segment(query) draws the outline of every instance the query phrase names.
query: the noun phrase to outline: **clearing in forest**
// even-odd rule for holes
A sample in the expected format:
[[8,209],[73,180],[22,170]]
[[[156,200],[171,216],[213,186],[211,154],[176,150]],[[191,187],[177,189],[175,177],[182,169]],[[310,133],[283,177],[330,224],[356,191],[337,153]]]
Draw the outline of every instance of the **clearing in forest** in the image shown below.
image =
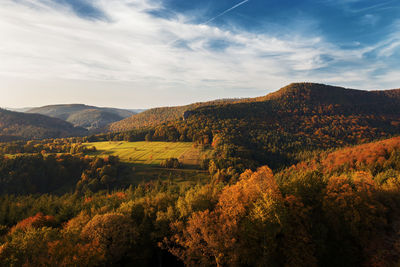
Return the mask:
[[88,146],[95,146],[97,151],[90,154],[101,156],[109,155],[118,156],[122,162],[159,166],[162,161],[168,158],[178,158],[183,165],[190,166],[195,166],[200,164],[201,160],[211,155],[212,151],[211,149],[207,149],[197,148],[193,146],[193,143],[189,142],[136,142],[114,141],[107,141],[103,142],[84,143]]

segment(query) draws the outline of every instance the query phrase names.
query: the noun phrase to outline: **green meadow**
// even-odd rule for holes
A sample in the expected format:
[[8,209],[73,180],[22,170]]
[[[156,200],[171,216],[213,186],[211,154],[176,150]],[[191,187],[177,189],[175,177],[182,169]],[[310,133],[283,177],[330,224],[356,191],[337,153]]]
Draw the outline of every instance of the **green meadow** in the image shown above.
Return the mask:
[[121,160],[123,162],[141,165],[148,165],[159,166],[162,161],[168,158],[178,158],[181,163],[185,166],[197,166],[200,164],[201,160],[211,155],[212,151],[211,149],[202,149],[193,146],[193,143],[189,142],[136,142],[114,141],[101,142],[85,143],[86,146],[95,146],[97,151],[90,155],[103,156],[109,155],[118,156]]

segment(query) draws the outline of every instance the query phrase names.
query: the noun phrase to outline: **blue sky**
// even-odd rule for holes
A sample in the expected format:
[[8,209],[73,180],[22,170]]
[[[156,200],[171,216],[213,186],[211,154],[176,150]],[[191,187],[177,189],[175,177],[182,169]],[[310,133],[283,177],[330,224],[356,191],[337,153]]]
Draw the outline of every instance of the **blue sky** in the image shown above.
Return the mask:
[[4,97],[0,98],[0,107],[20,107],[62,103],[84,103],[93,105],[138,108],[179,105],[219,98],[259,96],[278,89],[291,82],[310,81],[362,89],[377,89],[400,88],[400,1],[396,0],[295,0],[204,0],[200,1],[186,0],[3,0],[0,9],[0,91]]

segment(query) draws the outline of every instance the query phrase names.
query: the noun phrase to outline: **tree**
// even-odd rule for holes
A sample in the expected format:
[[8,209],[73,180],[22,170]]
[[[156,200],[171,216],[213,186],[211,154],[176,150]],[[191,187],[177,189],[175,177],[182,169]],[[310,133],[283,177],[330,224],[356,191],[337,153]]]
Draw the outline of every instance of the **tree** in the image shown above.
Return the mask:
[[175,168],[175,169],[183,167],[182,166],[182,165],[177,158],[169,158],[164,160],[160,163],[161,168],[162,167],[167,168]]
[[107,262],[113,264],[117,263],[125,257],[127,257],[131,248],[136,242],[138,234],[131,219],[127,216],[117,213],[108,213],[101,215],[97,215],[92,218],[82,230],[82,237],[87,240],[93,240],[97,242],[105,255]]
[[44,266],[48,265],[48,243],[58,239],[58,231],[59,230],[47,227],[43,227],[39,228],[27,228],[23,231],[16,231],[9,236],[7,242],[0,247],[0,266]]
[[151,133],[147,133],[145,136],[145,141],[150,142],[148,141],[152,141],[152,137]]

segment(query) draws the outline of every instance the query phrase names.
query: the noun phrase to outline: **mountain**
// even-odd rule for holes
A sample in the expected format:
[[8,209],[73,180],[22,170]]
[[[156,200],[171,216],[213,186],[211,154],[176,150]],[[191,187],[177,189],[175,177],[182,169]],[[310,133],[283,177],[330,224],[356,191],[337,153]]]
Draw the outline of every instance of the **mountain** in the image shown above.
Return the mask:
[[206,102],[201,102],[183,106],[169,107],[162,107],[149,109],[125,119],[111,124],[106,128],[109,130],[115,132],[127,131],[130,130],[145,127],[152,127],[158,125],[162,123],[176,120],[184,117],[185,112],[186,112],[199,107],[213,105],[219,105],[234,102],[238,99],[222,99]]
[[128,109],[126,110],[133,112],[131,113],[137,114],[145,111],[148,109]]
[[52,105],[36,108],[31,109],[26,112],[31,113],[36,113],[52,117],[61,119],[71,123],[75,126],[83,127],[89,130],[96,130],[100,129],[109,124],[123,119],[131,116],[135,113],[128,110],[112,108],[106,108],[91,106],[80,104],[69,104],[65,105]]
[[33,139],[56,138],[74,136],[79,136],[87,134],[86,130],[79,127],[75,127],[71,124],[62,120],[55,118],[53,118],[38,114],[31,114],[8,111],[9,110],[0,109],[0,141],[9,141],[23,139]]
[[[277,91],[264,96],[252,98],[238,99],[226,99],[197,103],[185,106],[153,108],[120,121],[111,124],[107,128],[111,131],[117,132],[126,131],[143,127],[153,127],[163,123],[169,122],[195,114],[201,111],[210,109],[223,111],[224,109],[228,109],[232,112],[230,117],[235,117],[240,108],[240,116],[249,115],[253,112],[259,112],[258,107],[274,106],[275,112],[280,113],[284,112],[292,114],[297,114],[300,107],[308,109],[318,106],[324,109],[328,108],[332,109],[331,105],[336,105],[336,108],[363,108],[371,111],[372,106],[380,112],[386,113],[381,109],[390,104],[390,106],[396,105],[400,99],[400,89],[388,90],[381,90],[371,91],[359,90],[313,83],[293,83]],[[270,117],[277,117],[270,114],[265,117],[268,121]],[[289,106],[295,110],[288,110]]]
[[[277,124],[289,123],[281,126],[286,128],[291,124],[300,122],[299,117],[327,116],[358,115],[385,116],[384,121],[390,118],[394,120],[390,123],[397,125],[400,99],[400,89],[370,91],[358,90],[313,83],[293,83],[275,92],[261,97],[241,99],[228,99],[197,103],[185,106],[154,108],[132,116],[128,118],[110,125],[109,129],[114,132],[131,130],[143,127],[153,127],[165,123],[183,118],[201,116],[209,120],[240,119],[255,118],[263,124],[279,123]],[[314,127],[305,127],[304,129],[312,130]],[[373,120],[378,118],[368,117]]]
[[6,108],[4,109],[16,112],[26,112],[34,108],[32,107],[26,107],[24,108]]
[[[338,147],[363,143],[400,134],[400,90],[365,91],[312,83],[294,83],[266,96],[219,103],[215,102],[211,104],[205,103],[199,106],[183,107],[177,107],[169,111],[174,111],[176,120],[167,121],[161,116],[155,117],[153,124],[147,123],[153,128],[150,138],[154,140],[172,140],[191,141],[205,145],[212,144],[221,158],[230,159],[230,166],[235,162],[244,166],[258,166],[266,164],[274,168],[297,162],[306,153],[317,150]],[[119,125],[123,122],[135,122],[124,128],[115,127],[114,130],[127,130],[147,122],[137,120],[149,118],[148,114],[159,110],[150,110],[113,125]],[[184,121],[180,116],[184,113]],[[244,159],[246,163],[238,163]]]
[[250,102],[259,101],[274,101],[282,103],[287,103],[305,105],[303,104],[312,105],[329,105],[333,104],[338,105],[353,105],[357,106],[364,105],[378,105],[383,103],[387,104],[389,101],[392,105],[394,101],[400,100],[400,89],[384,90],[378,90],[370,91],[353,89],[314,83],[293,83],[282,88],[276,92],[265,95],[267,96],[250,99]]

